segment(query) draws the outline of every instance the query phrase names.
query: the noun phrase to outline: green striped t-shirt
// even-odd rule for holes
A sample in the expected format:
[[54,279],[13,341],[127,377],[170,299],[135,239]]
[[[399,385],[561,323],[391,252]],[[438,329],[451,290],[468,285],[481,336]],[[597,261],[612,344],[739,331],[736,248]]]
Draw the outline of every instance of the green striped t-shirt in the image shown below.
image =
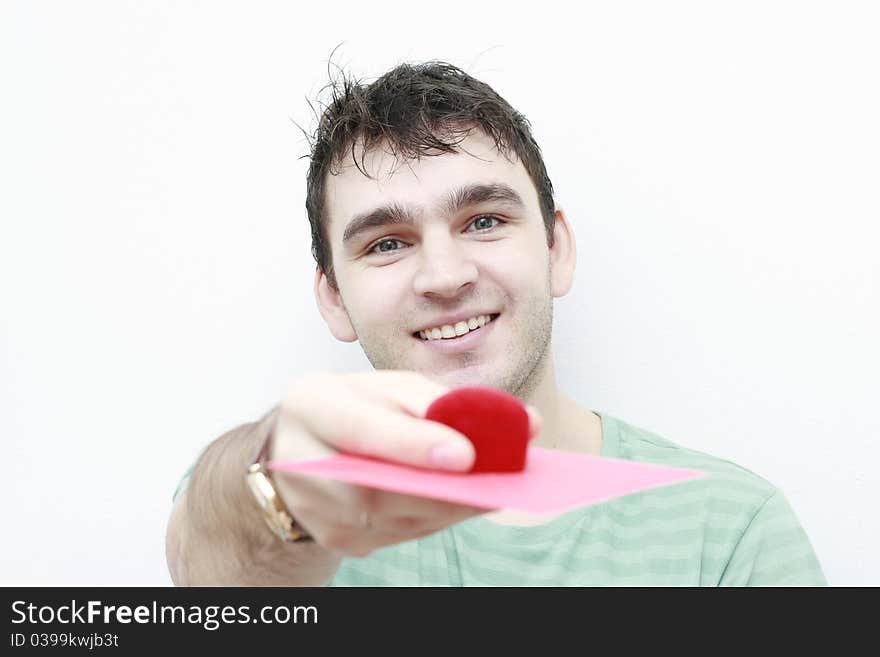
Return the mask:
[[366,558],[344,558],[330,586],[813,586],[826,585],[825,577],[808,538],[782,493],[764,479],[730,462],[679,446],[650,432],[599,412],[604,435],[601,456],[709,471],[709,477],[634,494],[596,505],[575,509],[538,526],[500,525],[478,516],[427,537],[378,550]]

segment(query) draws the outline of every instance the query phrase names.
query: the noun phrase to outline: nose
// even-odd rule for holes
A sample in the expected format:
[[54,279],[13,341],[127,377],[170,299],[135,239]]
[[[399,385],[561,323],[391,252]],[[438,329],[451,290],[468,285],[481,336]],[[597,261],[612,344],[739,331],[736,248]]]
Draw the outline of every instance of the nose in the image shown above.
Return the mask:
[[444,298],[453,298],[461,293],[463,289],[477,281],[478,268],[461,244],[457,244],[453,236],[446,231],[437,231],[432,235],[425,234],[419,255],[418,270],[413,280],[414,291],[417,295]]

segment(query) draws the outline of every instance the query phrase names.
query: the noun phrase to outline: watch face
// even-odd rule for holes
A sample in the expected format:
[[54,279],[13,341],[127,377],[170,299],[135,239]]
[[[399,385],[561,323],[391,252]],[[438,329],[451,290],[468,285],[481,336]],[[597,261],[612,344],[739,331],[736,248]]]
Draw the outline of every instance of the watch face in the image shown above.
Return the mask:
[[263,511],[264,520],[269,528],[278,536],[286,542],[312,542],[313,540],[306,532],[301,529],[296,528],[293,519],[287,511],[283,508],[283,504],[278,497],[272,484],[263,471],[255,470],[248,473],[246,477],[248,485]]
[[256,472],[247,474],[247,482],[256,500],[263,509],[267,508],[269,496],[272,493],[267,494],[264,487],[269,486],[271,491],[271,484],[265,480],[265,475],[260,472]]

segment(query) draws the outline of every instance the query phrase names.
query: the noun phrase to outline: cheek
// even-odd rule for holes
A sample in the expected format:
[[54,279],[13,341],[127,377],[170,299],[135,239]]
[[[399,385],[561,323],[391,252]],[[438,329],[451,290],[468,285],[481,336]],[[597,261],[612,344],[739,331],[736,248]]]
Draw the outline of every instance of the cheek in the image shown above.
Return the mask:
[[549,252],[545,249],[538,249],[532,248],[528,250],[513,250],[503,253],[492,254],[483,261],[483,271],[489,278],[505,288],[508,293],[514,296],[530,296],[534,290],[543,290],[548,287],[549,265]]
[[381,275],[386,272],[379,270],[352,276],[348,288],[349,293],[346,306],[351,316],[356,318],[362,323],[373,325],[381,325],[396,321],[399,315],[403,312],[406,290],[398,276]]

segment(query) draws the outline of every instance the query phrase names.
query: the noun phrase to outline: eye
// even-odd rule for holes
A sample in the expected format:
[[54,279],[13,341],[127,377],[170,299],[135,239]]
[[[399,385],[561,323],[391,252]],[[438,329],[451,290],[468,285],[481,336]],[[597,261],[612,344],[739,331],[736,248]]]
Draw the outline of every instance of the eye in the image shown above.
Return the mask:
[[[498,224],[505,223],[500,219],[492,215],[481,215],[473,220],[470,225],[476,227],[476,232],[484,232],[494,227]],[[497,224],[492,224],[491,221],[497,222]]]
[[404,244],[400,240],[388,238],[383,238],[367,249],[368,254],[376,254],[387,253],[398,250],[398,248],[394,248],[394,244]]

